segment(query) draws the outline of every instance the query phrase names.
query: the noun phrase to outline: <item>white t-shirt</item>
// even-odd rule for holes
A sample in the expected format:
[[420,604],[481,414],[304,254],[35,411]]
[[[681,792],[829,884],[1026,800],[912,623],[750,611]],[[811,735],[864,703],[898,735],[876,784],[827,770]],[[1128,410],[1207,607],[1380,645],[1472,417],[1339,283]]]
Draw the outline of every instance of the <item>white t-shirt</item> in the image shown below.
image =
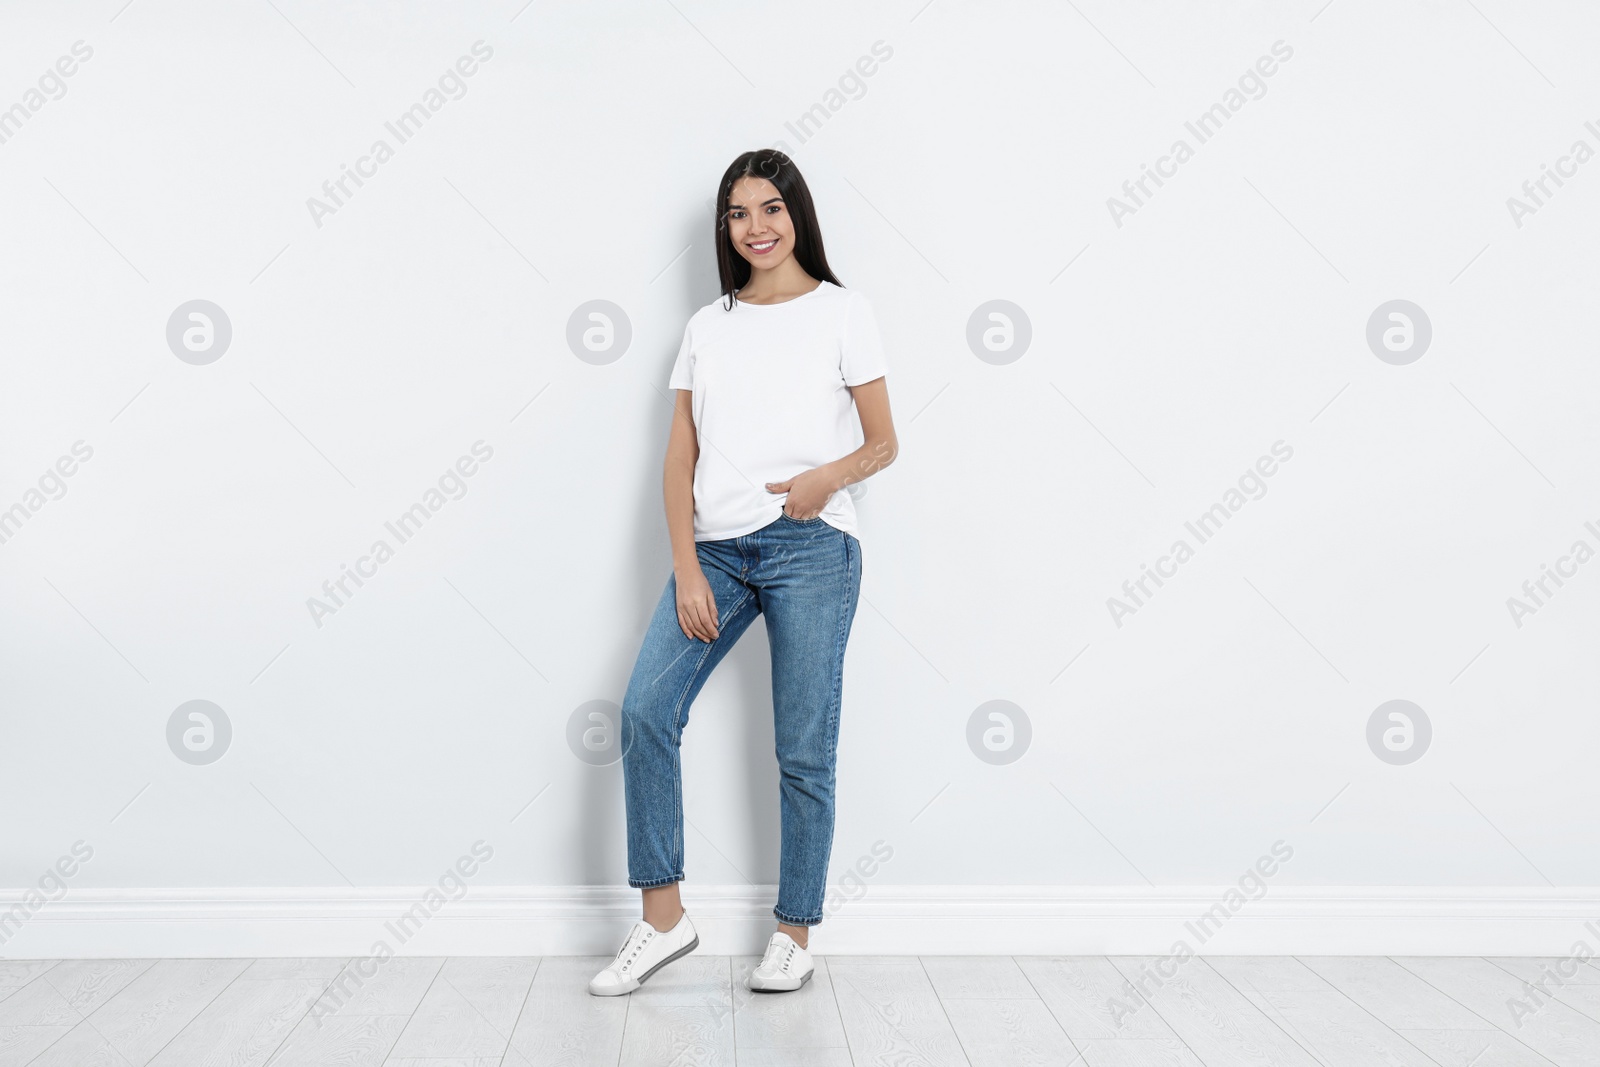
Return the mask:
[[[736,301],[729,311],[726,296],[701,308],[689,320],[669,380],[669,388],[692,390],[692,409],[700,451],[694,475],[694,540],[725,540],[754,531],[774,522],[783,511],[788,493],[768,491],[765,482],[780,482],[848,455],[863,444],[863,436],[849,387],[887,375],[883,349],[873,310],[862,293],[824,281],[807,294],[775,304],[754,304]],[[819,516],[830,525],[860,539],[853,500],[846,488],[834,492]]]

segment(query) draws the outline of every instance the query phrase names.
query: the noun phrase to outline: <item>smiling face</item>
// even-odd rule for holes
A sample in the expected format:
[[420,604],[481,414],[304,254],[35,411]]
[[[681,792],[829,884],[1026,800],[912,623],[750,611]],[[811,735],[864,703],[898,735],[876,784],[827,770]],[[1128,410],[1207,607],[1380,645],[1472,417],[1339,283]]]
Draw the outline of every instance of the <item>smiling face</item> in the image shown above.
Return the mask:
[[763,178],[745,176],[736,181],[730,192],[727,219],[727,231],[734,248],[756,270],[772,269],[791,258],[794,248],[794,225],[785,203],[773,183]]

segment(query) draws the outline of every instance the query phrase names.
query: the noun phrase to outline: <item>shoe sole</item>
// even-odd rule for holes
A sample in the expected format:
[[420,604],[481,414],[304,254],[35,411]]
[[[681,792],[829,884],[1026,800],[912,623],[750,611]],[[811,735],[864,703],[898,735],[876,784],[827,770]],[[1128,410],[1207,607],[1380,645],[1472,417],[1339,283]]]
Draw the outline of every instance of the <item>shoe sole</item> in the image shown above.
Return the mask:
[[641,975],[637,979],[641,984],[662,967],[689,953],[697,947],[699,943],[698,933],[695,937],[685,946],[659,962]]
[[773,993],[795,991],[802,987],[805,983],[811,979],[814,971],[810,971],[805,973],[798,984],[793,987],[759,987],[751,984],[750,989],[754,992]]
[[636,985],[631,989],[619,992],[597,993],[592,989],[588,990],[592,995],[603,996],[612,996],[627,995],[636,990],[652,975],[661,968],[694,950],[699,944],[698,933],[687,945],[660,961],[635,979]]

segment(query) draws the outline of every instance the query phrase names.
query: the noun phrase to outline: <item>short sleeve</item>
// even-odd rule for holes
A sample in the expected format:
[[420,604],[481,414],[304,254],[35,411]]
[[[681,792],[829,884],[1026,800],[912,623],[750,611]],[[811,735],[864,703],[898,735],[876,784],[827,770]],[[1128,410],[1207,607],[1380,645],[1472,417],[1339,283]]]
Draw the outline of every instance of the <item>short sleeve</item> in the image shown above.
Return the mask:
[[680,348],[669,378],[669,389],[693,390],[693,369],[694,359],[693,352],[692,321],[686,325]]
[[840,372],[846,386],[856,386],[886,376],[887,369],[883,347],[874,311],[866,297],[858,291],[852,290],[848,298],[841,347]]

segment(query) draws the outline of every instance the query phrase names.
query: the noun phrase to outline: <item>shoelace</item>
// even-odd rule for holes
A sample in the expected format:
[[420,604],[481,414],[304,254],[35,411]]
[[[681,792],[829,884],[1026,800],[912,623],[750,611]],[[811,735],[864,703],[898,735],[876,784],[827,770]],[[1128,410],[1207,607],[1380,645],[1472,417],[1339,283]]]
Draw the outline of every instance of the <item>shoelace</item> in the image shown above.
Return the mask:
[[782,948],[776,943],[770,943],[766,953],[759,967],[761,969],[767,969],[775,963],[778,952],[782,951],[784,955],[783,962],[777,965],[780,970],[787,971],[797,947],[793,942]]

